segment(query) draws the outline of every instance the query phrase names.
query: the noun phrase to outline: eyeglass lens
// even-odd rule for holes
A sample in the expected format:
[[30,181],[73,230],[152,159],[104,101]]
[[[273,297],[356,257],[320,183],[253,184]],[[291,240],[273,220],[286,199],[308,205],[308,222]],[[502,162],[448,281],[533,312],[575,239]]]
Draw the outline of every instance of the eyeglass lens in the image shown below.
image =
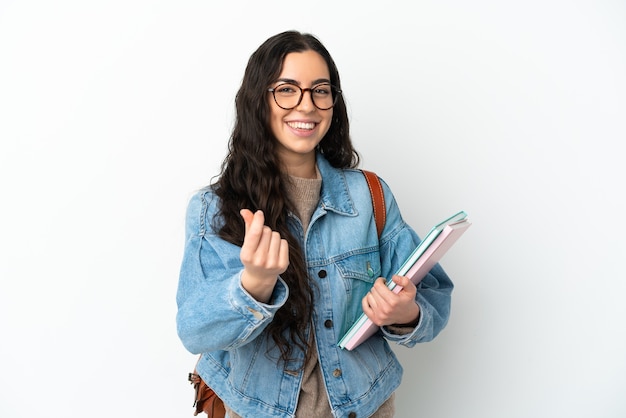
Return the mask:
[[309,91],[314,105],[321,110],[326,110],[332,108],[336,100],[336,95],[333,87],[329,84],[323,84],[317,85],[309,89],[303,89],[296,85],[292,84],[284,83],[272,89],[276,103],[283,109],[292,109],[299,105],[305,91]]

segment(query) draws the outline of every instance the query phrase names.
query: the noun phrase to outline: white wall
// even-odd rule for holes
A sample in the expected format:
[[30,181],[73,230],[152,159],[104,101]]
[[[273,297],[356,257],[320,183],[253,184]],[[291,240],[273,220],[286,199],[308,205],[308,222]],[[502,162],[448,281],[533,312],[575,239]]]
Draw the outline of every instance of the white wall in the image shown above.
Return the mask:
[[626,6],[623,1],[497,1],[337,2],[299,2],[111,1],[1,1],[0,6],[0,321],[0,417],[192,417],[192,390],[185,380],[196,359],[181,346],[175,332],[175,292],[182,249],[184,208],[191,193],[217,173],[232,123],[234,96],[250,53],[268,36],[292,27],[317,34],[336,58],[352,118],[353,138],[367,168],[375,170],[392,186],[408,221],[422,234],[443,217],[464,208],[474,224],[442,262],[456,284],[451,322],[436,341],[411,349],[397,348],[407,373],[398,394],[398,418],[625,417],[626,329],[624,254],[623,144],[626,139]]

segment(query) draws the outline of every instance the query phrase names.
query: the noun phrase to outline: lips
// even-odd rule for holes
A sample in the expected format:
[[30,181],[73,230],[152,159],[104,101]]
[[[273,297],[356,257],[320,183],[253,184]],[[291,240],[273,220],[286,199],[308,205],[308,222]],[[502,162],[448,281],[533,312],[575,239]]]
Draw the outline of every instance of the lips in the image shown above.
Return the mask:
[[287,122],[287,125],[293,129],[304,130],[313,130],[317,124],[313,122]]

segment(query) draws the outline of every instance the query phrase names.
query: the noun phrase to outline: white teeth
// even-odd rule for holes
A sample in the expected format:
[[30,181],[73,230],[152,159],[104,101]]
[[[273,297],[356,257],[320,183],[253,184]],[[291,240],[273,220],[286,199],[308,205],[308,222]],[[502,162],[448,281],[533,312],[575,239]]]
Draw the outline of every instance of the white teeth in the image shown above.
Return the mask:
[[311,130],[315,127],[315,123],[295,122],[288,122],[289,126],[295,129],[300,129]]

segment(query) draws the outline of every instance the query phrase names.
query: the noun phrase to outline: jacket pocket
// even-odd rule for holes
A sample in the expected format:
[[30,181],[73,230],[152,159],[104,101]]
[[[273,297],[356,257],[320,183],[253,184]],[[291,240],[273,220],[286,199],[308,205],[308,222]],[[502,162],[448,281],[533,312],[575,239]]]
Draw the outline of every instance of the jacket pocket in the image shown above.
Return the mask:
[[375,250],[365,252],[355,253],[342,257],[335,261],[336,268],[340,275],[346,292],[346,302],[342,332],[347,331],[351,325],[355,322],[362,313],[361,301],[365,295],[369,292],[372,287],[374,282],[381,274],[381,266],[379,252]]

